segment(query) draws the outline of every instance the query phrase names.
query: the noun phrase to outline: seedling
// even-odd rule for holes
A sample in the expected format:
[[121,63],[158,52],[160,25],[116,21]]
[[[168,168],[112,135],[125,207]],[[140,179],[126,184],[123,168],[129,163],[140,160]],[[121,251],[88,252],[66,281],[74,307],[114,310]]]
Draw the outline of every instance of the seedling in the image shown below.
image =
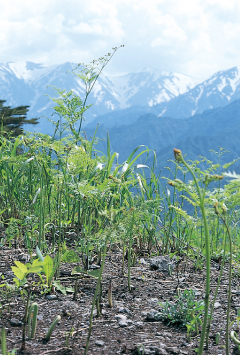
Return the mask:
[[187,326],[189,337],[193,329],[198,333],[198,323],[202,324],[201,319],[204,307],[203,302],[194,301],[195,296],[195,292],[192,290],[185,290],[183,294],[181,293],[177,296],[175,296],[177,299],[175,304],[171,304],[166,300],[165,304],[159,303],[162,308],[160,312],[163,321],[167,322],[168,325],[173,325],[175,324],[181,326]]
[[51,325],[44,340],[47,342],[49,341],[53,331],[55,328],[58,322],[60,322],[61,318],[61,317],[59,314],[54,320]]
[[28,335],[29,339],[33,339],[35,338],[37,323],[38,305],[37,303],[33,303],[30,307],[29,311],[28,320]]
[[109,283],[108,294],[108,301],[110,309],[112,306],[113,308],[112,293],[112,282],[110,279]]

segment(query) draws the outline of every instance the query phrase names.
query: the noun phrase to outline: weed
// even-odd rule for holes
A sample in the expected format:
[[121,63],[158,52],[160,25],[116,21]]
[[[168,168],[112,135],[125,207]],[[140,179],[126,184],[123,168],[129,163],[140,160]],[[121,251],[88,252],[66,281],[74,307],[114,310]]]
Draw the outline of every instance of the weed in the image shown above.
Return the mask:
[[199,302],[194,300],[195,296],[195,292],[192,290],[188,290],[186,289],[183,293],[179,292],[178,296],[176,296],[176,301],[173,305],[167,301],[163,304],[159,303],[162,308],[160,310],[160,314],[163,320],[169,325],[174,325],[183,326],[187,327],[188,334],[191,334],[192,330],[198,331],[198,324],[202,324],[201,318],[204,310],[204,306],[202,301]]

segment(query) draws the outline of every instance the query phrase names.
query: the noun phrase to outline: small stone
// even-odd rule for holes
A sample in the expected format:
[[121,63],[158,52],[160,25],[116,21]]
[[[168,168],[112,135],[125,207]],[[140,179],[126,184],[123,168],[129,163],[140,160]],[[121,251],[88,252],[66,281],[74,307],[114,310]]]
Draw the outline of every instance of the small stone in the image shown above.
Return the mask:
[[162,318],[160,313],[155,310],[152,310],[147,313],[147,318],[146,316],[145,321],[149,322],[154,321],[160,321]]
[[131,311],[127,308],[119,308],[118,312],[119,311],[121,313],[131,314]]
[[195,296],[201,296],[203,294],[201,292],[197,291],[195,291]]
[[120,322],[119,320],[119,325],[122,329],[123,328],[128,326],[128,323],[126,321],[122,320]]
[[167,255],[166,256],[162,256],[154,257],[150,259],[150,266],[151,270],[157,270],[165,272],[169,270],[169,265],[171,265],[173,269],[175,266],[172,259]]
[[26,262],[30,260],[30,256],[27,254],[19,254],[18,259],[20,260],[18,261],[25,262]]
[[179,354],[179,349],[176,347],[167,347],[166,349],[169,353],[174,354]]
[[53,300],[57,299],[57,296],[53,294],[51,295],[46,295],[46,298],[49,300]]
[[115,319],[125,320],[126,322],[127,318],[126,316],[121,314],[117,314],[116,316],[115,314]]
[[168,355],[168,352],[163,348],[158,348],[155,353],[157,355]]
[[144,355],[155,355],[156,353],[155,349],[147,348],[145,347],[144,351]]
[[105,342],[101,340],[97,340],[95,343],[95,345],[99,346],[100,347],[104,346]]
[[156,298],[150,298],[149,301],[149,303],[158,303],[158,299]]
[[22,326],[23,324],[23,322],[16,318],[12,318],[10,321],[10,325],[14,327]]
[[165,344],[161,343],[159,343],[159,347],[163,349],[166,349],[167,346]]
[[221,307],[221,304],[219,302],[215,302],[214,307],[216,309]]
[[142,257],[139,261],[140,264],[147,265],[147,263],[145,259],[143,258]]
[[89,266],[89,269],[93,270],[98,269],[100,269],[100,266],[95,264],[93,264]]
[[143,329],[144,325],[144,323],[139,321],[135,323],[136,327],[140,329]]

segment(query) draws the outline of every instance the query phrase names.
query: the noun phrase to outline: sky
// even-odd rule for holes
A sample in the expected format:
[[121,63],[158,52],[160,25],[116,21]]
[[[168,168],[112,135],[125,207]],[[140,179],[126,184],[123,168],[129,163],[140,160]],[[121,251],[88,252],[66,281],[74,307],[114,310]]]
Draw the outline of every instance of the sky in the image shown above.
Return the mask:
[[105,73],[113,75],[139,71],[146,67],[150,67],[162,71],[171,71],[186,74],[196,78],[207,78],[216,72],[240,65],[240,0],[234,0],[65,0],[10,0],[1,2],[0,23],[1,27],[0,36],[0,63],[6,62],[29,61],[50,65],[63,63],[68,61],[76,63],[88,63],[112,51],[113,47],[123,46],[116,52],[106,68]]

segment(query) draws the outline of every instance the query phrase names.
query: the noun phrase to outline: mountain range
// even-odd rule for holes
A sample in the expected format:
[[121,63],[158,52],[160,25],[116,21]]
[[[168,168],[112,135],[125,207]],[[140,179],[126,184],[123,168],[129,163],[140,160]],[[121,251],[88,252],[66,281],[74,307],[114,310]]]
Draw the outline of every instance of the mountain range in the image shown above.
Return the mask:
[[[221,146],[231,152],[221,157],[223,163],[239,157],[240,153],[239,143],[240,123],[240,65],[228,70],[218,72],[206,80],[192,78],[186,75],[171,72],[167,72],[146,68],[139,72],[126,74],[114,77],[102,74],[99,78],[89,98],[88,104],[95,104],[86,112],[86,121],[83,126],[87,136],[90,138],[99,122],[97,137],[106,139],[106,131],[110,134],[112,149],[120,153],[120,160],[124,161],[136,146],[143,144],[156,151],[160,168],[166,166],[167,160],[173,158],[171,150],[175,147],[182,149],[189,159],[195,159],[199,155],[205,156],[215,162],[219,159],[218,155],[208,151],[212,149],[218,151]],[[6,101],[9,106],[30,105],[28,117],[40,117],[40,122],[34,129],[51,135],[53,128],[46,118],[51,118],[53,114],[53,103],[50,98],[57,95],[54,87],[73,91],[84,98],[85,86],[78,77],[73,75],[72,70],[78,66],[74,63],[65,63],[61,65],[47,66],[30,62],[0,63],[0,98]],[[98,149],[105,151],[105,142],[101,141]]]
[[[127,74],[115,77],[101,74],[93,89],[91,94],[88,99],[88,104],[94,104],[86,114],[86,124],[98,117],[106,114],[110,114],[126,109],[131,109],[139,105],[137,117],[140,113],[145,113],[156,105],[163,102],[167,102],[193,88],[200,80],[195,79],[185,75],[176,73],[166,72],[145,68],[140,72]],[[26,105],[30,106],[28,116],[31,118],[41,117],[40,122],[37,128],[41,133],[49,133],[51,130],[51,124],[46,124],[44,117],[51,117],[54,111],[51,107],[55,106],[49,97],[57,97],[54,87],[67,90],[72,90],[83,98],[85,94],[85,84],[76,76],[74,76],[72,71],[77,67],[77,63],[65,63],[61,65],[47,66],[30,62],[18,62],[16,63],[6,63],[0,64],[0,97],[8,102],[5,103],[11,106]]]

